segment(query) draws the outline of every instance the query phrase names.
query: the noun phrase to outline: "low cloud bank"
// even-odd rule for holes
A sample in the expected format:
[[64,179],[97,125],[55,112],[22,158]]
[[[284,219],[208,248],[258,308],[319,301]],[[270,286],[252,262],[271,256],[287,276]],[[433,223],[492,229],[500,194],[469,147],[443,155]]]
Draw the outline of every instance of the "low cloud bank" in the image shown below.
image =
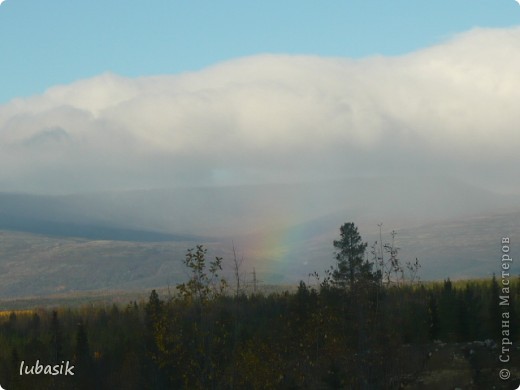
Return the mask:
[[520,183],[515,170],[520,162],[520,109],[520,28],[505,29],[475,29],[436,46],[398,57],[375,57],[357,60],[303,56],[261,55],[233,60],[193,73],[129,79],[108,73],[94,78],[52,88],[42,95],[26,99],[16,99],[0,107],[0,191],[51,193],[204,185],[306,181],[342,177],[398,175],[449,175],[499,191],[520,190]]

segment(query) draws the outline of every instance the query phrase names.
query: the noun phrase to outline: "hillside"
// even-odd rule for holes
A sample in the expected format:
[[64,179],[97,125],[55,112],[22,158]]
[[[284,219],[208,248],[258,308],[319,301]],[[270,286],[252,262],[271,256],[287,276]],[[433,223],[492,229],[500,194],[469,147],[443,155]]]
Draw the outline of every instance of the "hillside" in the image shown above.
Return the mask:
[[145,289],[177,283],[184,279],[182,261],[187,249],[201,243],[209,248],[211,256],[223,256],[230,273],[234,245],[238,256],[245,259],[242,270],[247,281],[256,270],[259,282],[275,284],[293,284],[307,279],[310,272],[327,270],[334,257],[332,242],[337,238],[339,225],[351,220],[358,225],[364,240],[370,244],[379,239],[378,224],[382,223],[383,242],[389,242],[391,230],[397,231],[396,240],[402,262],[420,259],[422,279],[438,279],[488,276],[499,271],[499,238],[509,235],[515,255],[515,242],[520,242],[520,198],[489,192],[455,180],[436,177],[396,177],[391,178],[363,178],[305,183],[165,189],[62,195],[36,195],[0,193],[0,297],[36,295],[82,291]]
[[[154,242],[121,241],[49,236],[9,231],[0,231],[0,297],[14,297],[92,291],[147,289],[176,284],[186,279],[186,274],[182,262],[187,249],[200,243],[208,247],[210,256],[223,256],[226,275],[231,278],[232,249],[235,244],[238,256],[244,258],[242,269],[244,280],[251,282],[253,268],[257,273],[258,280],[264,283],[294,284],[301,280],[308,281],[308,274],[316,270],[321,274],[332,263],[333,257],[332,241],[336,238],[339,225],[347,216],[339,214],[326,218],[310,221],[279,232],[274,231],[274,237],[284,234],[285,240],[271,240],[262,235],[245,235],[205,241],[185,240]],[[400,257],[404,262],[418,257],[422,266],[420,275],[423,280],[488,276],[499,271],[500,237],[509,236],[512,243],[520,242],[520,213],[511,213],[452,220],[397,230],[396,245],[401,248]],[[377,225],[365,225],[361,230],[364,240],[370,243],[378,239]],[[388,228],[384,224],[385,239],[389,241]],[[514,263],[513,274],[519,274],[519,266]],[[513,247],[513,258],[517,252]]]

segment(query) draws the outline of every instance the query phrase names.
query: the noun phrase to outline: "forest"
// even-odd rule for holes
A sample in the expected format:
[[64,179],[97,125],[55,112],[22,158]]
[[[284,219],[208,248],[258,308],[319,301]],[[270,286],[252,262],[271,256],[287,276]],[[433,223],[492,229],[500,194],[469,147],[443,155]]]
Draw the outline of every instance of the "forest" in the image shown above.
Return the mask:
[[[505,291],[501,278],[458,281],[421,282],[418,278],[420,262],[401,264],[397,249],[391,244],[376,243],[370,248],[363,242],[354,223],[347,223],[340,227],[340,238],[333,243],[336,250],[336,264],[322,274],[315,273],[306,283],[302,280],[296,290],[268,294],[246,291],[240,277],[239,264],[235,258],[234,281],[222,278],[222,258],[210,259],[202,244],[188,250],[184,261],[189,277],[172,291],[160,295],[156,290],[151,291],[147,300],[130,302],[126,305],[94,304],[75,307],[36,308],[2,313],[0,317],[0,385],[7,389],[334,389],[494,388],[513,388],[511,384],[519,379],[520,353],[515,344],[519,339],[520,279],[512,275]],[[21,368],[42,366],[74,366],[72,375],[34,374]],[[510,368],[512,376],[507,382],[499,379],[498,370],[504,367]],[[501,355],[509,357],[507,364],[499,361]],[[504,353],[504,340],[509,347]],[[502,304],[506,292],[507,304]]]

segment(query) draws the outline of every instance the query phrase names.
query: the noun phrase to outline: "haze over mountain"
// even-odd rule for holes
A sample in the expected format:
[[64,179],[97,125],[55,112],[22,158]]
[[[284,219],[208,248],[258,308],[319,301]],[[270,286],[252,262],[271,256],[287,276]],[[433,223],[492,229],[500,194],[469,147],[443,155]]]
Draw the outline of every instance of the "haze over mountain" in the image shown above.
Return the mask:
[[157,233],[156,241],[175,239],[175,235],[182,237],[229,237],[255,233],[270,228],[284,228],[331,215],[350,215],[352,219],[367,220],[391,220],[397,223],[418,224],[463,216],[510,211],[520,206],[520,197],[496,194],[453,180],[434,177],[387,177],[383,178],[341,180],[310,183],[164,189],[52,196],[0,193],[0,227],[37,233],[88,237],[88,231],[81,233],[80,228],[107,229],[105,238],[111,238],[108,229],[132,232],[142,232],[143,237],[127,238],[145,241],[144,232]]
[[[389,242],[391,229],[397,231],[396,242],[404,262],[419,257],[422,267],[420,277],[426,279],[488,276],[500,272],[498,259],[501,236],[510,236],[513,243],[519,238],[520,197],[496,194],[454,180],[435,177],[395,177],[294,184],[189,188],[83,194],[62,196],[43,196],[0,193],[0,229],[4,230],[0,252],[0,263],[3,267],[1,295],[30,295],[81,290],[147,288],[180,282],[186,277],[181,262],[187,249],[201,242],[210,248],[210,256],[224,255],[229,276],[233,244],[244,261],[243,272],[248,274],[255,268],[264,283],[293,283],[307,279],[310,272],[323,272],[333,261],[333,240],[337,238],[339,225],[352,220],[358,225],[365,241],[371,243],[379,239],[379,223],[383,223],[384,242]],[[30,236],[7,232],[27,232]]]

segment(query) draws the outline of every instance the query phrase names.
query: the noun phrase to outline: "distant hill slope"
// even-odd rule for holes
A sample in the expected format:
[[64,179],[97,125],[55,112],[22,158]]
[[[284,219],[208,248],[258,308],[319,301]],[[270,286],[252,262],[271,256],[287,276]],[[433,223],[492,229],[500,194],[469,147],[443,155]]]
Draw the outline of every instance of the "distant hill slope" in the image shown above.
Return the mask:
[[[511,256],[517,258],[520,253],[520,211],[508,213],[494,213],[463,217],[445,219],[418,225],[383,219],[382,234],[383,243],[391,243],[391,231],[396,230],[395,246],[399,248],[399,258],[403,264],[408,261],[413,262],[417,257],[421,265],[420,276],[422,280],[452,279],[486,277],[501,273],[501,237],[509,237],[511,242]],[[242,243],[246,253],[263,262],[277,263],[263,268],[257,264],[256,269],[276,270],[278,280],[295,283],[300,279],[307,280],[308,274],[317,271],[323,275],[323,270],[334,263],[334,255],[333,240],[338,238],[340,225],[344,222],[350,220],[348,211],[294,226],[289,229],[276,233],[289,238],[278,243],[278,247],[272,247],[267,256],[262,250],[258,251],[256,243],[262,240],[263,234],[246,236],[235,238],[235,242]],[[367,255],[371,258],[370,247],[375,241],[380,242],[378,220],[360,217],[353,219],[359,227],[363,240],[368,243]],[[520,275],[520,261],[514,261],[511,271],[511,275]],[[269,255],[278,261],[269,261]]]
[[17,233],[2,231],[0,235],[0,297],[43,295],[67,292],[92,290],[150,288],[179,282],[185,275],[181,265],[185,250],[194,244],[190,242],[167,242],[143,243],[124,241],[103,241],[68,238],[60,238],[24,233]]
[[[297,231],[306,233],[293,235],[291,239],[259,249],[252,236],[238,236],[211,242],[193,241],[143,242],[92,240],[73,238],[61,238],[25,233],[0,231],[0,298],[41,295],[82,291],[149,289],[168,285],[172,286],[186,280],[187,274],[182,263],[186,250],[200,243],[209,248],[208,257],[224,256],[224,272],[231,281],[232,244],[236,246],[238,255],[244,258],[242,273],[244,283],[252,283],[252,270],[256,269],[258,280],[264,283],[296,283],[300,280],[309,281],[308,274],[316,270],[322,276],[324,271],[333,261],[332,240],[336,238],[339,225],[331,227],[326,222],[340,222],[341,217],[332,217],[292,227]],[[422,266],[420,275],[423,280],[487,276],[500,273],[500,240],[502,236],[510,237],[513,249],[512,256],[517,258],[518,248],[514,243],[520,242],[520,212],[511,214],[497,215],[446,221],[397,231],[396,244],[401,248],[400,257],[403,261],[412,260],[418,257]],[[367,233],[362,231],[364,240],[370,243],[379,238],[375,231]],[[512,275],[520,274],[519,263],[513,263]],[[384,240],[389,241],[388,227],[385,231]]]
[[403,261],[419,258],[422,265],[421,277],[427,279],[487,276],[499,272],[500,238],[510,235],[513,249],[520,240],[520,202],[518,197],[499,195],[458,182],[439,178],[375,178],[313,183],[233,187],[174,189],[52,196],[17,194],[0,194],[0,296],[22,296],[84,290],[150,288],[178,283],[187,277],[181,263],[186,250],[201,242],[210,248],[209,256],[224,255],[229,270],[233,244],[244,259],[244,279],[250,279],[253,268],[264,283],[297,283],[300,279],[307,280],[310,272],[323,272],[333,261],[332,241],[337,238],[339,225],[351,220],[358,225],[364,240],[370,243],[378,239],[378,223],[383,223],[384,240],[388,242],[390,230],[397,230],[397,244]]
[[353,221],[358,219],[423,224],[444,219],[493,212],[508,212],[520,210],[520,197],[499,195],[450,179],[434,177],[390,178],[364,178],[308,183],[166,189],[49,196],[21,194],[0,193],[0,229],[14,230],[59,236],[147,241],[196,237],[224,237],[282,227],[286,227],[340,213],[346,213]]

